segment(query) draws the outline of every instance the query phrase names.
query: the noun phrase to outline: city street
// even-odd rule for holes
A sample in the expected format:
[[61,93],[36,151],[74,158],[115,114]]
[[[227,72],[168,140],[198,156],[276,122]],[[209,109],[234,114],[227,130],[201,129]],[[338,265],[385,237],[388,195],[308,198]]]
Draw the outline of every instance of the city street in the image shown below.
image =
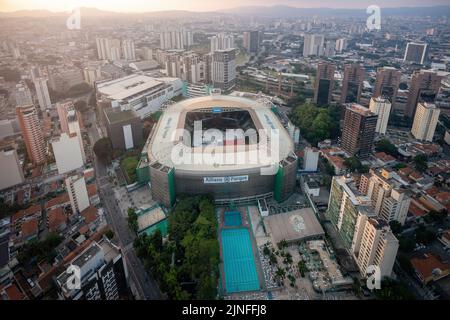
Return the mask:
[[[135,236],[132,231],[128,228],[127,220],[121,212],[117,205],[112,188],[114,187],[109,181],[106,165],[95,157],[95,172],[101,200],[106,212],[107,221],[113,230],[119,246],[122,248],[122,252],[129,272],[130,280],[130,284],[135,287],[137,294],[137,299],[145,300],[150,299],[164,299],[155,280],[147,273],[138,257],[137,257],[133,247],[133,243]],[[89,115],[90,121],[93,125],[88,130],[92,145],[101,137],[101,133],[95,119],[95,113],[90,111]]]

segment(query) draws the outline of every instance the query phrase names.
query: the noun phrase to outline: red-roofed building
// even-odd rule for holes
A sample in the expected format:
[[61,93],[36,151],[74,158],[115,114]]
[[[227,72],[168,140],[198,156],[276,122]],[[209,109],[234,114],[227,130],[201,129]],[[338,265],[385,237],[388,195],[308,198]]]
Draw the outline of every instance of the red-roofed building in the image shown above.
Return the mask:
[[410,178],[414,181],[416,182],[421,180],[425,177],[422,174],[416,171],[414,171],[409,174],[409,178]]
[[444,169],[437,166],[431,166],[427,169],[426,173],[431,176],[434,177],[441,173],[445,171]]
[[405,176],[409,176],[409,174],[410,174],[414,171],[411,167],[407,166],[407,167],[402,168],[398,170],[399,173]]
[[90,184],[89,184],[86,186],[90,204],[95,206],[96,205],[100,203],[100,200],[97,189],[97,185],[94,183]]
[[38,219],[38,222],[42,217],[42,208],[40,204],[36,204],[26,208],[28,209],[21,210],[15,213],[11,216],[11,225],[17,233],[21,230],[21,226],[24,221],[34,218]]
[[88,224],[95,221],[98,217],[97,212],[98,214],[98,209],[92,205],[90,206],[81,212],[81,214],[84,218],[85,222]]
[[381,165],[387,165],[395,163],[396,159],[392,156],[383,152],[377,152],[379,153],[375,153],[374,156]]
[[68,205],[70,205],[70,199],[68,194],[66,193],[51,199],[45,203],[45,209],[47,210],[51,210],[56,208],[61,207]]
[[17,286],[17,285],[13,283],[6,286],[0,291],[0,295],[3,299],[4,300],[26,300],[26,297],[20,290]]
[[446,191],[442,192],[441,192],[435,195],[434,198],[438,201],[443,205],[445,206],[446,205],[450,202],[450,193]]
[[420,281],[424,284],[428,284],[429,282],[438,280],[446,276],[450,273],[450,265],[441,261],[439,257],[433,254],[429,253],[424,255],[421,257],[416,257],[411,259],[411,264],[415,270],[416,274]]
[[432,187],[426,190],[426,192],[429,196],[433,196],[437,194],[438,192],[439,194],[439,189],[435,186]]
[[39,230],[39,222],[37,218],[31,218],[31,219],[24,221],[21,226],[21,233],[20,233],[22,241],[29,241],[37,238]]
[[65,229],[67,225],[67,217],[62,208],[60,207],[51,210],[47,212],[47,226],[51,232],[57,232],[61,231]]
[[415,217],[413,218],[419,218],[427,214],[428,213],[428,209],[427,209],[420,204],[414,200],[412,200],[409,207],[409,213]]

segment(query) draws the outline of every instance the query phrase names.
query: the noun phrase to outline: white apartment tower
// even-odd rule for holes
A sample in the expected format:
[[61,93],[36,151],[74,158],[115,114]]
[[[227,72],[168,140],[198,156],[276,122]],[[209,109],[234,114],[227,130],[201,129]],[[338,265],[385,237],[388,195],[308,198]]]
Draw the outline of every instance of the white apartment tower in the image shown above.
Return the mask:
[[317,148],[311,147],[307,147],[304,151],[304,170],[307,171],[317,171],[319,155],[319,151]]
[[81,212],[90,206],[89,198],[84,177],[81,175],[75,175],[69,177],[65,180],[66,184],[67,191],[69,195],[71,205],[73,213],[79,213]]
[[388,223],[392,221],[396,221],[403,225],[406,219],[411,199],[406,190],[402,187],[403,183],[400,177],[397,177],[396,173],[382,168],[380,171],[375,171],[371,170],[371,175],[369,179],[368,190],[367,195],[371,200],[374,211],[378,217],[384,220]]
[[211,44],[211,48],[210,52],[213,53],[214,51],[221,50],[225,50],[234,48],[234,36],[231,34],[220,33],[217,35],[212,37],[210,42]]
[[323,35],[313,34],[306,34],[304,37],[304,41],[303,56],[306,57],[313,55],[314,56],[321,56],[323,55],[324,47],[324,37]]
[[111,51],[110,40],[107,38],[96,38],[97,54],[99,59],[102,60],[110,60],[111,58]]
[[122,41],[122,46],[123,56],[125,60],[136,60],[136,55],[134,41],[132,40],[127,39]]
[[364,278],[367,274],[369,266],[376,266],[380,268],[380,274],[382,278],[391,276],[393,267],[397,253],[399,245],[398,241],[391,231],[387,223],[384,220],[362,216],[358,219],[355,237],[359,240],[355,245],[353,253],[361,274]]
[[391,103],[389,100],[382,97],[372,97],[370,101],[369,107],[370,111],[378,115],[378,117],[375,131],[378,133],[382,134],[386,134],[387,127],[391,110]]
[[43,78],[35,78],[34,83],[38,99],[39,104],[41,111],[45,111],[47,109],[51,108],[51,102],[47,85],[47,79]]
[[418,140],[428,141],[432,141],[440,114],[440,110],[435,104],[429,103],[423,102],[425,103],[418,103],[411,132],[414,137]]

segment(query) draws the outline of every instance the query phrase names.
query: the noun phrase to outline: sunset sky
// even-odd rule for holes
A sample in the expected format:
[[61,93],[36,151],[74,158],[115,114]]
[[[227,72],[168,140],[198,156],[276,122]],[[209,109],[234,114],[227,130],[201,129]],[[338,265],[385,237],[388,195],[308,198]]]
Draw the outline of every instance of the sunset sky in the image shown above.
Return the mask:
[[105,10],[124,12],[136,12],[149,11],[172,10],[210,11],[241,6],[262,5],[268,6],[275,5],[287,5],[310,8],[315,7],[346,8],[364,8],[372,4],[375,4],[381,7],[420,6],[424,6],[443,5],[448,4],[448,0],[372,0],[368,1],[364,0],[320,0],[316,1],[304,0],[226,0],[228,1],[218,0],[0,0],[0,11],[32,10],[33,9],[45,9],[53,11],[68,11],[80,6],[87,7],[94,7]]

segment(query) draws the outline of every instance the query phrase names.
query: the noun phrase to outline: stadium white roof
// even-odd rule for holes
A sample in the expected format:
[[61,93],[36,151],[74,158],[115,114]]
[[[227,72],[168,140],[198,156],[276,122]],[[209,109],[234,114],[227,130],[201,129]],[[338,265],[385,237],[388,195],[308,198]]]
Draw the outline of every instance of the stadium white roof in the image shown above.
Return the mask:
[[[170,167],[174,167],[178,170],[207,171],[214,172],[265,167],[272,163],[275,158],[276,163],[292,154],[294,147],[293,141],[287,132],[269,106],[256,101],[240,97],[219,95],[208,96],[184,100],[169,107],[165,110],[151,136],[151,140],[148,146],[148,155],[150,162],[157,161],[166,166]],[[230,108],[237,109],[241,108],[249,111],[255,123],[257,129],[264,129],[268,131],[272,129],[278,130],[279,133],[278,146],[275,150],[270,143],[266,145],[260,143],[253,145],[241,146],[246,149],[239,153],[245,157],[245,161],[234,161],[234,163],[216,161],[212,163],[180,163],[173,160],[174,148],[179,151],[183,144],[181,141],[183,133],[177,128],[184,128],[184,117],[181,115],[186,111],[190,111],[207,108]],[[236,152],[236,146],[231,145],[227,146],[218,146],[214,151],[215,159],[225,159],[231,154]],[[268,159],[266,163],[258,158],[258,161],[252,158],[252,151],[258,153],[258,151],[267,155]],[[190,152],[197,154],[204,152],[208,147],[211,152],[211,145],[193,148],[188,148]],[[278,156],[273,152],[278,150]]]

